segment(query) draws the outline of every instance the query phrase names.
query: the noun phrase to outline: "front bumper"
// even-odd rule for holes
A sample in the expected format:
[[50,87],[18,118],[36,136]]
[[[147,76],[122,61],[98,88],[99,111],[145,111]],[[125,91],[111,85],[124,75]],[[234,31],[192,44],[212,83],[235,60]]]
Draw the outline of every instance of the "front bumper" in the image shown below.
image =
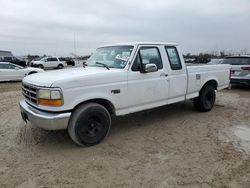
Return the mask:
[[26,100],[22,100],[19,104],[21,112],[21,115],[24,121],[26,122],[28,121],[33,125],[40,128],[47,130],[60,130],[67,129],[68,124],[71,114],[71,112],[61,113],[57,113],[45,112],[37,109],[29,105],[24,101]]
[[231,78],[230,83],[231,83],[234,84],[232,83],[239,84],[250,85],[250,79],[239,79]]

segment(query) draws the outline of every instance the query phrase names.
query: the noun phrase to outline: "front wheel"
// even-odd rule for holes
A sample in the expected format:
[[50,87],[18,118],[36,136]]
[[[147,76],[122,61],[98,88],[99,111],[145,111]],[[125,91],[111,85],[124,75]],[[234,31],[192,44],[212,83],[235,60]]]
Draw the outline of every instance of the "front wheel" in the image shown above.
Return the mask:
[[70,120],[68,128],[68,132],[72,140],[77,144],[81,146],[90,146],[95,145],[101,142],[109,132],[111,125],[111,118],[109,113],[105,107],[96,103],[87,103],[80,106],[74,111]]
[[207,85],[201,90],[198,97],[194,99],[194,105],[197,110],[202,112],[206,112],[210,111],[213,107],[215,102],[216,96],[215,92],[215,88],[211,85]]

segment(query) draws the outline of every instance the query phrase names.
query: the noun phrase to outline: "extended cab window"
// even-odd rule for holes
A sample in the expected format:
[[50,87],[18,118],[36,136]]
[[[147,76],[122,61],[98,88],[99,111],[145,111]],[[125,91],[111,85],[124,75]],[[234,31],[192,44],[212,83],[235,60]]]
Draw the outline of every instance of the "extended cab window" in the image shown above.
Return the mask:
[[180,60],[176,47],[167,47],[166,45],[165,49],[169,60],[170,65],[172,70],[178,70],[182,69],[181,61]]
[[132,71],[138,71],[142,70],[142,66],[145,66],[147,64],[155,64],[159,70],[163,68],[161,57],[159,51],[157,47],[141,47],[137,55],[132,67]]

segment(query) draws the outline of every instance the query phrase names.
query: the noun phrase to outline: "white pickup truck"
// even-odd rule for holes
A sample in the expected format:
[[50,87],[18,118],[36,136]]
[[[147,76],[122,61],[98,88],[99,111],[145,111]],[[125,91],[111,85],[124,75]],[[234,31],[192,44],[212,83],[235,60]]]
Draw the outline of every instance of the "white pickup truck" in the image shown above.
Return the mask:
[[111,126],[111,115],[120,116],[165,105],[182,101],[193,99],[195,108],[200,111],[206,112],[211,110],[215,102],[216,95],[215,91],[229,87],[230,77],[230,69],[229,65],[202,65],[186,66],[177,45],[165,43],[127,43],[125,44],[107,45],[97,49],[90,58],[84,67],[61,70],[57,70],[28,76],[23,79],[23,84],[22,88],[25,99],[20,102],[21,114],[25,122],[29,121],[34,125],[43,129],[52,130],[67,129],[70,136],[74,142],[80,145],[94,145],[102,141],[109,131]]

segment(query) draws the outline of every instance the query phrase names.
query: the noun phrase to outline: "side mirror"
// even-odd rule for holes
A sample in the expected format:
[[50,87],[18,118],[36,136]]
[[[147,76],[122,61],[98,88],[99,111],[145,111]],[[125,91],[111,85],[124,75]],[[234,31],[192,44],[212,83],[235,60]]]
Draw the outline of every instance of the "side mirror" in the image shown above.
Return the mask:
[[19,70],[19,68],[17,67],[13,68],[16,70]]
[[147,73],[152,72],[156,72],[158,69],[156,65],[152,63],[148,64],[146,64],[145,67],[144,72]]

